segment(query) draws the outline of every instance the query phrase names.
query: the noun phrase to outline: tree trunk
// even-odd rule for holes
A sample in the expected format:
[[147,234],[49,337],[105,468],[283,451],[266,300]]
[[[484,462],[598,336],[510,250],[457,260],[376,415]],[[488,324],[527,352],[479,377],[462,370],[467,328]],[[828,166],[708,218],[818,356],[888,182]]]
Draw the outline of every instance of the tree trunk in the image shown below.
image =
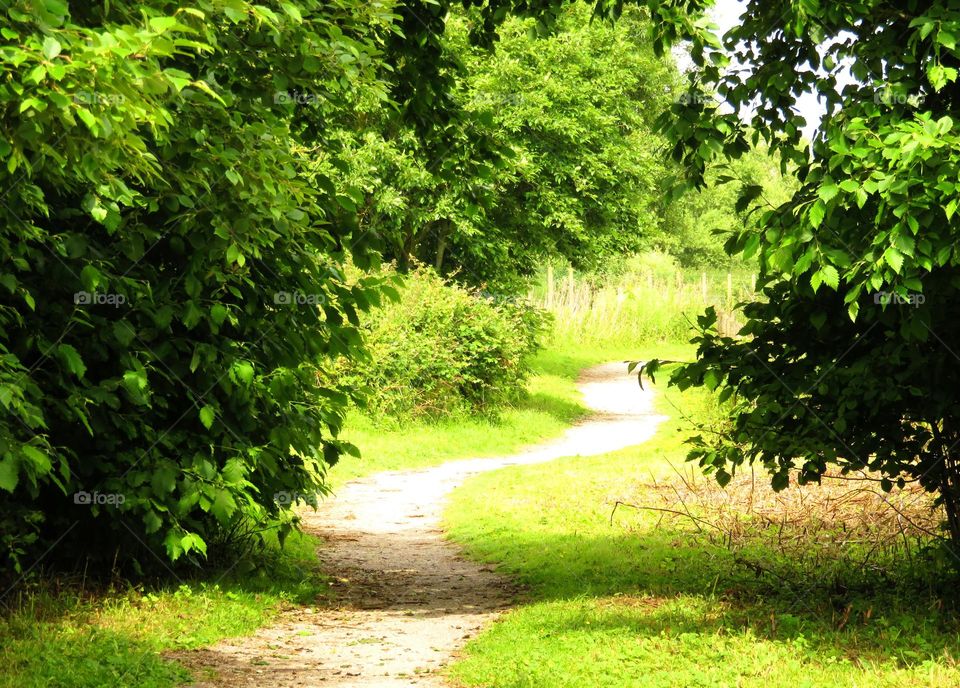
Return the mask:
[[940,477],[940,497],[946,516],[951,548],[955,554],[960,554],[960,467],[951,451],[956,441],[946,428],[939,428],[935,421],[932,425],[934,438],[937,444],[942,464],[942,473]]
[[446,231],[441,230],[438,236],[434,267],[438,273],[442,274],[442,267],[447,241],[446,237],[447,235]]

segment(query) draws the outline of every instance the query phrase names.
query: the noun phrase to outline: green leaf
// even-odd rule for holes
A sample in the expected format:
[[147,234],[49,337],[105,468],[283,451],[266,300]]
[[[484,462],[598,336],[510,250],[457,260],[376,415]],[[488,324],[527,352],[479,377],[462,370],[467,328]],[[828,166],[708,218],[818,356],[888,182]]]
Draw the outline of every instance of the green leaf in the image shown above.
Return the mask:
[[57,347],[57,354],[66,366],[69,371],[79,378],[83,378],[86,368],[78,351],[72,345],[63,343]]
[[771,476],[771,485],[774,491],[781,491],[789,486],[789,473],[785,471],[778,471]]
[[859,312],[860,306],[858,302],[855,300],[848,304],[848,316],[851,320],[855,322]]
[[37,474],[46,474],[51,470],[52,466],[50,459],[46,453],[29,444],[24,444],[21,448],[22,455],[29,460],[33,465]]
[[173,462],[165,461],[155,468],[151,477],[151,485],[156,495],[161,497],[174,491],[176,487],[176,481],[179,474],[179,469]]
[[945,215],[947,220],[950,221],[956,210],[960,199],[954,198],[949,201],[944,208]]
[[161,33],[165,32],[174,27],[177,23],[177,18],[170,16],[160,16],[158,17],[154,17],[149,20],[150,27],[155,31]]
[[252,364],[246,361],[237,361],[231,368],[230,375],[234,382],[241,382],[244,384],[249,385],[253,380],[255,370]]
[[52,60],[61,53],[61,44],[56,39],[51,36],[46,36],[42,45],[42,50],[44,57],[48,60]]
[[222,523],[228,522],[231,516],[236,511],[236,504],[234,498],[227,490],[219,489],[209,511]]
[[128,346],[135,338],[136,334],[132,326],[127,321],[115,321],[112,327],[114,335],[119,342],[124,346]]
[[228,315],[228,310],[224,305],[217,303],[210,308],[210,316],[214,323],[218,326],[222,324]]
[[742,255],[744,260],[749,260],[755,255],[760,244],[760,237],[759,233],[751,233],[744,244]]
[[13,455],[8,455],[0,460],[0,488],[9,492],[13,492],[19,482],[18,466],[17,462]]
[[184,309],[185,311],[182,317],[182,321],[187,328],[192,330],[200,322],[203,317],[204,313],[198,305],[196,301],[190,300],[185,304]]
[[226,261],[229,263],[238,263],[242,257],[241,251],[238,245],[234,243],[229,246],[226,253]]
[[720,374],[715,369],[708,369],[704,374],[704,383],[708,389],[712,391],[717,388],[721,380]]
[[839,277],[837,269],[831,265],[827,265],[822,267],[820,271],[823,283],[825,284],[835,291],[837,290],[839,282]]
[[199,366],[201,359],[201,350],[199,346],[194,349],[189,366],[190,372],[195,372]]
[[811,224],[814,228],[818,228],[821,224],[824,218],[826,210],[825,203],[821,200],[817,200],[810,207],[808,216]]
[[902,268],[904,260],[903,256],[895,247],[891,246],[883,253],[883,259],[894,271],[894,272],[899,274]]
[[163,525],[163,520],[157,512],[152,509],[146,510],[143,515],[143,519],[144,531],[149,535],[152,533],[156,533]]
[[139,391],[145,389],[147,385],[147,377],[143,370],[129,370],[124,373],[123,378],[124,385],[132,391]]
[[839,188],[833,181],[828,178],[818,191],[818,195],[821,200],[828,203],[831,200],[837,195]]
[[98,130],[97,120],[91,112],[85,108],[81,107],[77,107],[77,114],[90,131],[96,135]]
[[47,70],[45,66],[41,65],[37,65],[29,72],[26,78],[27,82],[35,84],[39,84],[47,76]]
[[[164,538],[164,544],[167,555],[171,561],[177,561],[184,551],[181,541],[180,528],[170,528],[167,532]],[[159,525],[154,529],[155,530],[159,529]],[[159,517],[156,518],[159,522]]]
[[102,276],[98,269],[92,265],[89,264],[83,267],[80,274],[80,278],[85,290],[91,292],[95,291],[101,282]]
[[21,102],[18,111],[20,114],[32,108],[42,112],[46,106],[44,102],[34,97],[27,97]]
[[286,13],[298,23],[302,23],[303,19],[302,15],[298,7],[292,3],[286,2],[282,2],[281,6]]
[[180,542],[185,554],[195,550],[206,556],[207,554],[207,547],[206,543],[198,534],[192,533],[188,533],[181,538]]
[[204,405],[199,412],[199,417],[201,422],[208,430],[212,427],[216,414],[214,408],[209,405]]
[[810,277],[810,284],[815,294],[818,291],[820,286],[822,285],[823,277],[822,271],[819,270],[812,273]]

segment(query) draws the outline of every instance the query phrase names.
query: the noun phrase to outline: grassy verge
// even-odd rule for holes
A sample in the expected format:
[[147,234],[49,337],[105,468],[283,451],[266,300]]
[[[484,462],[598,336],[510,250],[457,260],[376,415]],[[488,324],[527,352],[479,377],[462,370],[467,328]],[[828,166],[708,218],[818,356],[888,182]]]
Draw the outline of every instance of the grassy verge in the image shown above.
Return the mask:
[[[450,534],[476,558],[494,563],[527,586],[526,602],[468,645],[461,660],[450,669],[451,676],[463,685],[488,687],[551,686],[556,688],[637,687],[651,688],[724,687],[952,687],[960,684],[958,628],[939,593],[901,586],[881,569],[863,568],[874,585],[860,590],[827,586],[828,577],[816,570],[788,579],[793,563],[772,550],[771,539],[739,552],[718,544],[687,519],[671,519],[650,511],[619,510],[611,523],[611,507],[617,500],[654,502],[649,486],[680,487],[673,465],[682,467],[688,426],[672,419],[646,445],[595,458],[572,458],[535,466],[515,467],[475,477],[455,493],[445,517]],[[711,414],[711,400],[695,393],[679,396],[659,386],[658,406],[676,419],[670,400],[696,418]],[[745,552],[779,566],[774,577],[769,568],[744,565]],[[857,578],[852,569],[834,582]]]
[[29,586],[5,600],[15,611],[0,618],[0,686],[14,688],[131,686],[158,688],[176,686],[190,677],[183,667],[163,657],[163,651],[202,647],[225,637],[249,634],[269,621],[286,605],[310,603],[328,589],[314,557],[318,541],[307,535],[291,535],[282,552],[275,548],[268,549],[258,573],[240,572],[240,566],[196,580],[188,580],[154,588],[101,589],[83,592],[75,580],[60,586],[49,580]]
[[454,418],[441,421],[413,423],[399,428],[383,429],[357,413],[348,423],[344,438],[359,446],[362,458],[345,457],[330,471],[330,478],[335,488],[347,481],[382,471],[425,467],[456,458],[491,456],[511,453],[525,446],[558,436],[573,423],[590,413],[581,401],[576,382],[581,370],[594,364],[657,355],[669,357],[679,353],[690,355],[689,348],[670,345],[643,347],[583,347],[580,343],[567,340],[557,340],[537,355],[533,362],[533,374],[528,382],[529,395],[522,402],[501,412],[496,420],[480,418]]

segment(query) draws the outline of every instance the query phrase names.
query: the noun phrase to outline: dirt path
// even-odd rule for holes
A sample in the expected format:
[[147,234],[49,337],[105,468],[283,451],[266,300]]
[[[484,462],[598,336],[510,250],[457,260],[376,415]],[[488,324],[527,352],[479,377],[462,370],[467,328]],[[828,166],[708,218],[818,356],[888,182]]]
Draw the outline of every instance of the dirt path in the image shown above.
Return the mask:
[[537,463],[572,455],[595,455],[644,442],[651,437],[663,416],[653,415],[651,392],[639,390],[635,376],[627,375],[623,363],[612,363],[586,370],[579,383],[586,404],[597,413],[558,439],[508,457],[459,460],[428,469],[383,473],[348,484],[318,511],[304,514],[304,529],[322,536],[328,543],[319,553],[325,569],[336,577],[337,609],[298,609],[282,616],[278,624],[248,637],[223,642],[205,650],[177,654],[178,659],[207,675],[214,670],[218,677],[196,686],[347,687],[443,686],[443,681],[435,673],[465,642],[509,606],[515,591],[509,582],[488,568],[462,558],[456,546],[444,539],[440,526],[441,510],[450,491],[471,475],[512,465]]

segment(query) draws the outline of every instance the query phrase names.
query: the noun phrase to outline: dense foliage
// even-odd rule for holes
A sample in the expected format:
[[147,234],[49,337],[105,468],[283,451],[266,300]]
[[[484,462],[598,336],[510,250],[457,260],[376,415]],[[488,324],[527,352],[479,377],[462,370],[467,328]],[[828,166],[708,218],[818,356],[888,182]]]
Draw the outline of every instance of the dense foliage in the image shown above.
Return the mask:
[[[358,312],[381,300],[376,278],[347,284],[338,265],[351,247],[359,264],[370,262],[328,181],[310,170],[308,148],[324,145],[324,115],[364,92],[385,92],[373,59],[392,20],[382,9],[362,3],[301,2],[270,7],[243,2],[201,2],[183,10],[165,2],[92,4],[39,0],[4,9],[0,53],[0,244],[0,403],[0,545],[13,556],[57,542],[54,556],[134,557],[143,544],[176,559],[236,531],[239,523],[290,527],[274,493],[323,491],[323,470],[343,449],[336,440],[349,392],[323,374],[331,358],[358,350]],[[315,106],[306,110],[292,94],[313,94]],[[96,533],[96,552],[85,548]]]
[[[513,288],[538,256],[556,254],[592,263],[670,230],[661,213],[667,167],[653,156],[661,141],[649,129],[655,109],[667,103],[677,75],[643,46],[644,13],[628,11],[618,28],[589,20],[589,13],[559,0],[387,0],[201,1],[184,8],[169,0],[70,4],[62,0],[14,0],[0,14],[0,400],[0,541],[15,567],[30,552],[67,560],[101,556],[146,564],[158,553],[190,561],[239,532],[290,528],[289,502],[323,493],[325,469],[346,449],[336,438],[355,389],[333,375],[333,362],[362,355],[361,314],[397,294],[382,276],[345,277],[346,263],[365,270],[386,255],[405,269],[424,256],[457,280]],[[502,53],[483,52],[512,14],[536,19],[504,25]],[[459,394],[473,404],[486,398],[468,385],[488,385],[480,372]],[[76,529],[97,536],[96,552],[68,535]],[[542,77],[548,61],[563,66],[545,86]],[[547,37],[538,45],[526,31]]]
[[741,194],[744,189],[762,190],[759,197],[766,207],[775,207],[791,198],[798,187],[791,168],[781,170],[776,159],[762,146],[750,150],[742,156],[725,164],[716,164],[706,172],[703,188],[689,190],[665,207],[667,226],[672,229],[657,236],[658,245],[687,266],[729,266],[733,263],[753,268],[754,256],[730,255],[724,249],[725,242],[733,233],[740,232],[748,223],[757,205],[749,196],[741,203]]
[[[269,1],[205,0],[185,9],[169,1],[67,4],[64,0],[19,0],[4,7],[0,28],[0,175],[3,260],[0,272],[0,400],[5,410],[0,427],[0,541],[15,567],[30,550],[60,558],[98,556],[150,562],[141,552],[163,550],[173,561],[250,528],[289,527],[290,517],[277,494],[322,494],[324,470],[346,447],[335,439],[353,391],[331,376],[331,362],[361,352],[360,314],[383,300],[382,278],[345,279],[345,261],[365,268],[380,255],[398,256],[385,213],[372,222],[370,208],[389,202],[388,186],[363,172],[364,153],[393,146],[432,165],[421,186],[436,201],[438,183],[469,217],[473,200],[491,192],[490,171],[511,157],[488,115],[466,105],[460,63],[469,50],[466,40],[489,45],[509,12],[538,15],[550,4],[518,2],[474,3],[449,39],[450,2]],[[515,262],[494,259],[518,250],[517,237],[477,235],[476,245],[452,242],[478,268],[490,264],[506,274]],[[417,187],[374,157],[370,168],[401,189],[403,204],[417,202]],[[98,536],[96,553],[68,534],[76,528]],[[442,224],[453,218],[444,204],[429,203],[429,213]],[[429,216],[411,216],[406,227],[434,226]]]
[[665,215],[667,182],[677,169],[662,156],[666,141],[653,131],[653,121],[675,96],[679,77],[671,62],[655,57],[646,39],[648,26],[639,10],[626,13],[616,25],[591,21],[591,10],[581,2],[559,12],[551,34],[539,37],[530,31],[537,24],[531,19],[512,18],[503,23],[494,53],[467,40],[477,12],[451,12],[443,39],[446,51],[456,60],[451,96],[459,116],[443,126],[444,146],[434,151],[432,139],[424,140],[414,123],[399,127],[379,101],[364,101],[343,123],[343,140],[352,148],[349,184],[364,191],[360,222],[383,238],[385,255],[407,270],[413,258],[467,283],[512,288],[546,256],[561,256],[579,267],[590,268],[619,253],[663,242],[666,233],[678,231]]
[[670,60],[656,59],[647,39],[648,26],[639,10],[627,11],[616,24],[591,20],[590,8],[579,2],[560,14],[551,36],[539,38],[530,35],[534,21],[515,19],[504,23],[494,55],[461,47],[468,70],[461,97],[467,110],[492,121],[493,137],[511,150],[503,171],[493,174],[494,202],[484,209],[480,233],[467,226],[447,239],[451,262],[488,276],[511,269],[526,273],[545,256],[562,256],[579,269],[595,268],[609,258],[651,245],[676,228],[665,224],[666,189],[675,170],[663,156],[665,140],[653,131],[653,120],[674,99],[680,77]]
[[[747,324],[738,339],[719,336],[711,312],[701,319],[699,362],[682,368],[673,380],[681,385],[707,385],[733,401],[733,434],[702,439],[693,456],[723,482],[742,463],[760,463],[772,473],[774,486],[785,487],[794,468],[801,482],[817,481],[833,465],[845,472],[867,469],[881,473],[881,488],[913,480],[939,495],[955,542],[960,541],[960,428],[957,424],[960,363],[955,346],[958,336],[957,168],[960,163],[957,74],[960,12],[952,3],[906,1],[823,5],[810,2],[749,2],[744,21],[723,39],[739,55],[737,69],[724,71],[727,60],[703,22],[680,21],[656,2],[660,40],[691,37],[694,57],[703,68],[687,104],[675,105],[665,125],[695,184],[712,161],[741,155],[751,137],[763,139],[777,154],[797,165],[801,185],[787,202],[758,214],[756,223],[730,241],[730,252],[758,256],[763,298],[742,308]],[[813,89],[828,110],[810,146],[801,137],[802,120],[793,109],[799,94]],[[712,87],[746,119],[705,104],[703,87]]]
[[546,324],[546,315],[520,300],[497,298],[446,282],[429,268],[420,268],[408,274],[399,301],[378,310],[363,326],[369,358],[344,365],[342,383],[367,388],[366,409],[373,419],[380,423],[422,417],[436,417],[468,413],[492,414],[504,404],[514,401],[526,391],[524,384],[529,372],[529,357],[537,348]]

